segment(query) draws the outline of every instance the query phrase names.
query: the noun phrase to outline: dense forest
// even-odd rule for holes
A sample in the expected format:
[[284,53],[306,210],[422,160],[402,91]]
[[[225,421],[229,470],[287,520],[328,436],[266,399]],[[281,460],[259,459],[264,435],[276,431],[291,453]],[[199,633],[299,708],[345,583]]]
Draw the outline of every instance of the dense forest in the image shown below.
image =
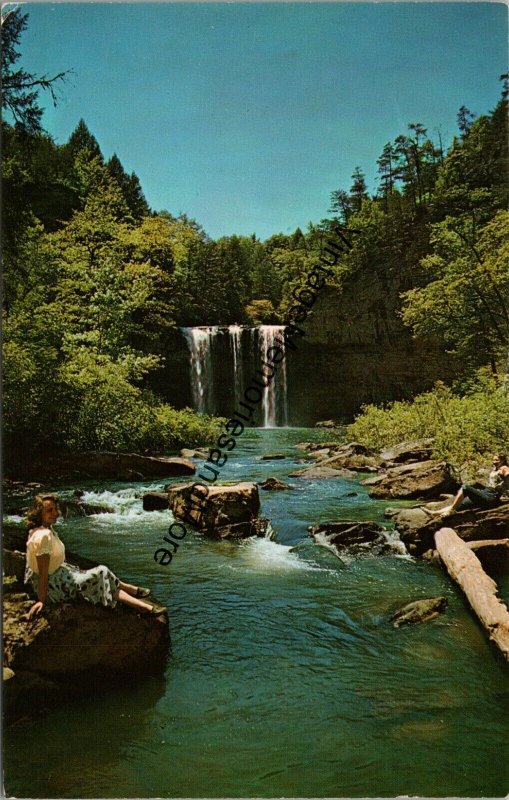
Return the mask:
[[340,258],[333,281],[339,288],[346,277],[361,271],[388,276],[397,272],[403,279],[400,314],[416,336],[437,336],[462,365],[462,379],[456,388],[464,390],[483,367],[495,377],[505,373],[509,341],[509,242],[507,122],[507,75],[502,76],[502,98],[490,113],[477,117],[463,105],[458,112],[458,132],[449,146],[431,137],[422,123],[409,123],[407,131],[383,146],[377,164],[377,192],[370,195],[360,166],[353,170],[351,187],[332,190],[328,217],[290,235],[276,234],[262,242],[254,235],[211,239],[195,219],[149,208],[136,173],[128,174],[115,153],[108,159],[82,118],[66,143],[58,144],[43,128],[38,92],[64,92],[66,75],[32,76],[19,68],[20,40],[29,16],[18,9],[7,14],[2,26],[3,105],[10,121],[3,120],[3,168],[2,243],[4,259],[4,429],[6,450],[50,447],[160,451],[184,442],[191,444],[210,439],[213,423],[188,411],[176,411],[150,391],[149,376],[161,366],[168,336],[177,326],[282,323],[294,290],[318,258],[322,241],[336,221],[357,231],[352,249]]

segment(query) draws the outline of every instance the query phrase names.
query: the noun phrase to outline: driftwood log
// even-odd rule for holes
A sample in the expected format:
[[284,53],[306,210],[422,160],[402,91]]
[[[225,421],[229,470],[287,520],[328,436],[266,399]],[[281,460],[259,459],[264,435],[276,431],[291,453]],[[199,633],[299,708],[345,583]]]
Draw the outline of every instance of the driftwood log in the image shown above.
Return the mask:
[[451,578],[458,583],[466,596],[473,610],[488,633],[490,640],[494,642],[508,662],[509,660],[509,612],[506,606],[497,596],[497,585],[493,579],[486,574],[479,560],[471,548],[450,528],[442,528],[435,533],[436,548]]

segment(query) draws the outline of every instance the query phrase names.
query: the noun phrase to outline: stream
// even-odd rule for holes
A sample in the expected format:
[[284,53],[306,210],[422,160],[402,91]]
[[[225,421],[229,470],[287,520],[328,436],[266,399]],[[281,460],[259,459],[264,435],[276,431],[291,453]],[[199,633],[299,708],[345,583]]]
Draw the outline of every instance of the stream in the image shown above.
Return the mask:
[[[144,490],[162,490],[166,480],[129,485],[108,482],[59,487],[63,494],[84,488],[86,501],[111,505],[116,513],[60,520],[56,527],[68,548],[107,565],[123,579],[149,587],[169,611],[172,651],[164,676],[117,689],[101,697],[71,702],[41,718],[22,721],[6,731],[4,739],[4,778],[7,796],[52,798],[143,797],[286,797],[505,796],[509,790],[509,688],[506,665],[494,650],[460,594],[440,567],[410,558],[397,547],[390,556],[339,558],[307,537],[307,526],[323,521],[346,519],[383,521],[386,502],[371,500],[357,481],[287,478],[303,455],[293,444],[331,436],[317,429],[278,428],[247,431],[221,473],[221,480],[256,480],[273,475],[293,484],[294,491],[261,492],[262,514],[272,520],[273,538],[218,543],[190,530],[169,567],[155,563],[153,556],[172,519],[171,512],[143,512],[141,498]],[[426,624],[395,629],[387,619],[394,610],[412,600],[444,594],[450,602],[446,613]],[[264,452],[286,453],[287,458],[271,461],[259,460]]]

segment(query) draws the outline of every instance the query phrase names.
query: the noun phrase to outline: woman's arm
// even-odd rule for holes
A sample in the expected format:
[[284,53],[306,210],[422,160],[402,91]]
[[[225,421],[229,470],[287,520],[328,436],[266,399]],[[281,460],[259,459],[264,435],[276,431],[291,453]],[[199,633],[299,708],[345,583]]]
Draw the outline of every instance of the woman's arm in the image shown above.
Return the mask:
[[47,590],[49,570],[50,554],[45,554],[36,557],[38,566],[38,601],[34,604],[26,615],[26,619],[30,619],[41,612],[47,600]]

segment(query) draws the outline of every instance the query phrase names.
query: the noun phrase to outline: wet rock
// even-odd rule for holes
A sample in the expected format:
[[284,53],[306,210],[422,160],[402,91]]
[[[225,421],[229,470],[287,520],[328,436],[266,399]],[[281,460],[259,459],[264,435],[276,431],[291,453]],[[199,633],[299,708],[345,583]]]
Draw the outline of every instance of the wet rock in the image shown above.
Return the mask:
[[114,509],[111,506],[98,504],[93,504],[85,502],[77,498],[77,499],[59,499],[59,505],[63,518],[74,517],[85,517],[99,514],[114,513]]
[[213,537],[221,540],[228,539],[243,539],[253,536],[265,538],[267,536],[270,526],[269,519],[261,517],[247,521],[215,528],[209,533]]
[[446,597],[438,597],[410,602],[395,612],[390,618],[396,628],[404,624],[416,624],[424,622],[434,618],[445,611],[448,605],[448,601]]
[[433,439],[429,438],[412,441],[408,441],[400,443],[392,447],[384,449],[380,454],[380,458],[385,462],[397,463],[426,461],[431,458]]
[[176,519],[181,519],[193,525],[198,529],[210,535],[215,535],[216,529],[256,520],[260,510],[260,501],[257,483],[243,482],[232,485],[213,485],[204,487],[203,484],[190,483],[173,485],[168,488],[168,497],[169,505]]
[[284,454],[278,453],[268,453],[261,456],[259,460],[279,460],[287,458],[288,457]]
[[340,559],[343,555],[352,556],[381,556],[396,552],[399,553],[404,552],[404,548],[399,541],[392,541],[386,529],[380,524],[373,522],[341,521],[320,524],[309,529],[309,534],[319,545],[330,548]]
[[269,477],[264,481],[260,484],[260,488],[264,490],[271,491],[275,491],[291,489],[293,488],[292,486],[275,477]]
[[168,501],[168,494],[164,492],[158,492],[153,491],[144,493],[143,498],[143,510],[148,511],[166,510],[169,508]]
[[33,600],[13,600],[7,595],[4,599],[4,663],[14,674],[4,686],[5,713],[8,721],[24,713],[33,713],[50,702],[59,702],[71,695],[95,694],[98,686],[107,686],[139,676],[162,673],[169,648],[169,635],[167,621],[162,618],[139,614],[120,604],[114,609],[83,603],[63,604],[46,608],[43,614],[27,622],[21,618],[31,607]]
[[356,473],[350,470],[344,469],[340,469],[327,466],[322,466],[318,465],[304,468],[289,473],[289,477],[298,477],[307,479],[324,478],[356,478]]
[[452,477],[446,462],[438,463],[431,461],[407,463],[388,469],[382,479],[369,491],[369,496],[373,498],[390,498],[409,499],[437,497],[443,492],[451,491],[457,484]]
[[380,536],[385,533],[385,528],[378,523],[372,522],[340,521],[342,522],[329,522],[320,524],[309,529],[309,535],[314,538],[321,537],[326,537],[327,543],[341,547],[348,547],[354,544],[359,544],[372,543],[378,540]]

